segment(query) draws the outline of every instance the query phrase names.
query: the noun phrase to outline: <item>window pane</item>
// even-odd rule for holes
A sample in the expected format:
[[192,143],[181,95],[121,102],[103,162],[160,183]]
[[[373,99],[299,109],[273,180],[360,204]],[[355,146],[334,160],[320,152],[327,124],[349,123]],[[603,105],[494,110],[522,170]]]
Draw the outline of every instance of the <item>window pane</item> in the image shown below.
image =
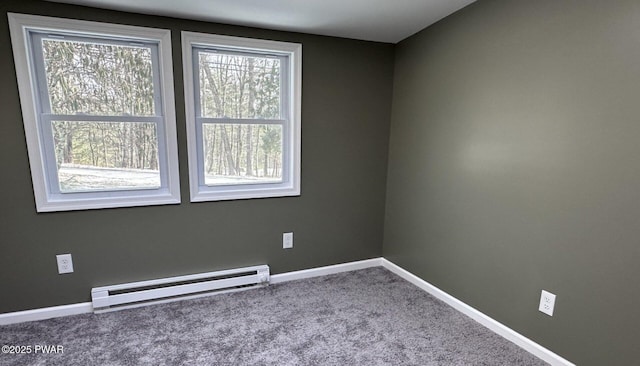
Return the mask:
[[203,124],[204,169],[205,185],[249,184],[282,182],[282,126],[261,124],[251,125],[225,124]]
[[52,121],[54,145],[60,188],[63,193],[131,189],[149,189],[160,188],[161,182],[158,167],[158,157],[157,132],[155,123],[107,122],[78,122]]
[[52,114],[72,114],[83,113],[97,115],[127,115],[144,116],[155,115],[151,48],[144,47],[86,43],[74,41],[44,39],[42,42],[47,84]]
[[280,119],[280,60],[275,58],[252,56],[233,55],[200,51],[199,56],[200,107],[202,117],[223,118],[253,118]]

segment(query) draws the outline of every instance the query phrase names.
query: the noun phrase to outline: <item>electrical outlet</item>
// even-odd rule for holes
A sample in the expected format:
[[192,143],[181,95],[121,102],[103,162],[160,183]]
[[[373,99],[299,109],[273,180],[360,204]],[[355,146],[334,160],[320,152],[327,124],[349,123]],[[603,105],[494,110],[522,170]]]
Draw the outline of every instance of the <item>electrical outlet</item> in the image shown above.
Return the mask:
[[293,248],[293,232],[286,232],[288,233],[283,233],[283,249],[286,249]]
[[555,305],[556,295],[553,294],[542,289],[539,307],[539,311],[540,311],[550,316],[553,316],[554,307]]
[[72,258],[71,254],[63,254],[61,255],[56,255],[59,275],[60,274],[70,273],[74,272]]

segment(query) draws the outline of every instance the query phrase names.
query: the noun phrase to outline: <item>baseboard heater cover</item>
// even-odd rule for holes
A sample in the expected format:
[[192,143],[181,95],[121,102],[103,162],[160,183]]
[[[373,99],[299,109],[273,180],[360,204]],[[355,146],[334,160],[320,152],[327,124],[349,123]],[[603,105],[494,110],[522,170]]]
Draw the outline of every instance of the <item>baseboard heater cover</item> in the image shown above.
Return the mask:
[[122,284],[92,288],[91,292],[93,311],[97,313],[152,304],[203,296],[221,292],[227,292],[269,284],[270,274],[268,265],[255,266],[212,272]]

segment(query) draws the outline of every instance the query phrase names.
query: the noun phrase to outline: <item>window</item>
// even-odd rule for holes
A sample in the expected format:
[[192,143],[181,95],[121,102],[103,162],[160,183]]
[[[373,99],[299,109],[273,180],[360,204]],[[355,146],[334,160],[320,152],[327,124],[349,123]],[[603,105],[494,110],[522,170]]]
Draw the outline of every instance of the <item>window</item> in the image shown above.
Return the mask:
[[301,45],[289,43],[182,32],[182,37],[191,197],[191,201],[205,201],[286,196],[300,195],[300,109],[301,87]]
[[170,40],[170,31],[9,13],[10,26],[37,211],[56,211],[180,203]]

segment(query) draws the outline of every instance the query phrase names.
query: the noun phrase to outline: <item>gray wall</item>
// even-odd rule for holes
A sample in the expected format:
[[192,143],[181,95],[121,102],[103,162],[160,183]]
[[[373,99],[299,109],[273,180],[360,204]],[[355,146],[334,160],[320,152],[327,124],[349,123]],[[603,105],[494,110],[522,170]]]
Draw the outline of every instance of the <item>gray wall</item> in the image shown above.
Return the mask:
[[[266,263],[277,273],[381,256],[387,154],[393,70],[393,45],[247,28],[99,10],[37,1],[3,1],[0,5],[0,98],[2,116],[0,122],[0,286],[0,313],[33,308],[88,301],[91,286],[102,285]],[[75,18],[171,29],[173,33],[173,45],[182,204],[177,205],[36,214],[6,15],[7,11]],[[296,197],[189,204],[183,89],[179,37],[180,30],[206,32],[303,43],[302,158],[302,196]],[[54,254],[73,253],[75,274],[58,276]],[[295,231],[295,247],[291,250],[282,250],[281,235],[283,231]]]
[[[580,365],[628,365],[640,358],[636,345],[640,337],[639,296],[640,260],[640,142],[640,37],[640,4],[636,1],[565,0],[515,1],[481,0],[397,45],[393,75],[394,47],[390,45],[147,16],[25,0],[0,3],[0,95],[2,118],[0,125],[0,265],[0,312],[87,301],[92,286],[265,263],[276,273],[348,261],[384,256],[510,327]],[[183,203],[179,205],[36,214],[5,11],[78,18],[172,29]],[[302,197],[190,204],[188,198],[185,127],[178,34],[181,29],[298,42],[304,44]],[[536,310],[542,288],[558,294],[556,312],[552,319]],[[55,253],[73,253],[76,273],[62,276],[56,274]],[[393,103],[384,240],[382,248],[387,149],[392,83]],[[281,232],[295,230],[295,249],[281,250]]]
[[[640,4],[637,0],[615,1],[587,0],[492,1],[482,0],[397,45],[394,84],[384,247],[385,257],[492,317],[579,365],[636,365],[640,356],[640,242]],[[553,318],[537,311],[541,288],[558,295]]]

